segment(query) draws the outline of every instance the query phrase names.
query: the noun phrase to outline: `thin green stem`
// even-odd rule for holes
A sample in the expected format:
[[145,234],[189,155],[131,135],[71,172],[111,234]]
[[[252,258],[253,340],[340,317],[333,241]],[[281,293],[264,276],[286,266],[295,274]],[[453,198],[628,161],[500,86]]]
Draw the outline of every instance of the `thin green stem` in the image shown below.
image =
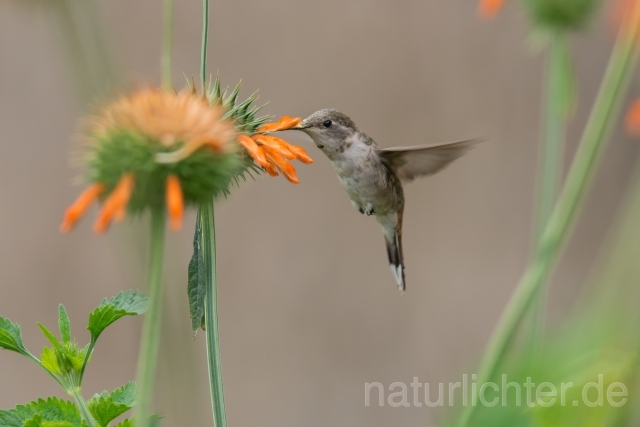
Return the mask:
[[162,87],[167,90],[172,89],[172,61],[173,39],[173,0],[164,0],[163,25],[162,55],[161,62],[162,76],[161,74]]
[[[571,85],[568,73],[568,52],[566,36],[563,32],[557,31],[552,34],[548,52],[546,78],[546,92],[543,104],[544,129],[541,154],[539,162],[537,211],[534,256],[538,245],[556,203],[562,177],[562,169],[566,130],[566,121],[568,105],[571,101],[567,99],[572,88],[566,86]],[[532,356],[534,361],[544,337],[544,333],[549,286],[547,277],[542,285],[534,304],[533,315]]]
[[207,78],[206,74],[207,52],[208,40],[209,18],[209,0],[203,0],[203,23],[202,36],[201,59],[201,84],[202,90],[204,90]]
[[222,377],[219,338],[217,310],[216,251],[214,212],[213,202],[201,204],[199,215],[201,223],[203,251],[205,267],[205,281],[206,285],[205,298],[205,322],[207,346],[207,354],[214,427],[227,427]]
[[[552,271],[572,230],[597,166],[601,154],[605,146],[612,126],[618,115],[631,72],[637,60],[636,40],[633,35],[637,34],[640,11],[640,3],[635,7],[634,16],[628,21],[633,23],[633,28],[624,29],[618,37],[606,72],[560,197],[544,230],[536,256],[529,264],[491,337],[477,375],[477,384],[483,384],[491,381],[502,361],[505,352],[520,322],[538,291]],[[478,406],[465,406],[457,424],[459,427],[467,426]]]
[[79,409],[81,415],[84,420],[89,427],[93,427],[96,426],[96,423],[92,416],[82,395],[80,388],[75,388],[69,392],[74,398],[76,405]]
[[138,360],[137,372],[138,400],[136,419],[138,427],[146,427],[150,425],[149,418],[154,388],[155,375],[160,341],[162,301],[163,290],[162,281],[163,254],[164,250],[165,215],[163,209],[154,209],[151,214],[150,253],[149,272],[149,286],[148,291],[149,301],[149,308],[145,317]]
[[90,343],[84,358],[82,367],[79,378],[80,386],[82,383],[85,371],[92,353],[96,342],[96,340],[92,335]]

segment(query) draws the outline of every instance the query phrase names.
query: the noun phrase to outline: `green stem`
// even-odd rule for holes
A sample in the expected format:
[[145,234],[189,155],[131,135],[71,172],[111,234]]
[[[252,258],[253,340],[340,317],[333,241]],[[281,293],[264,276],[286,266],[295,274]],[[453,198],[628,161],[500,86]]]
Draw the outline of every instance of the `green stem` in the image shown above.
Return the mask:
[[[633,23],[633,28],[624,29],[618,37],[606,72],[560,197],[544,230],[536,256],[529,264],[502,316],[489,342],[478,372],[477,383],[482,384],[491,381],[516,330],[518,325],[540,287],[552,271],[571,231],[597,166],[600,155],[605,145],[613,123],[617,117],[630,76],[637,59],[636,39],[632,36],[637,33],[640,11],[640,3],[635,7],[634,16],[628,21]],[[461,427],[467,425],[479,406],[465,406],[457,425]]]
[[92,335],[90,343],[84,358],[82,367],[79,378],[79,384],[81,385],[83,380],[84,374],[87,366],[95,345],[96,341],[96,340]]
[[[555,205],[562,177],[562,168],[566,129],[566,121],[568,98],[567,94],[571,92],[570,81],[567,75],[569,71],[567,66],[568,54],[566,35],[562,32],[556,31],[552,35],[548,53],[546,78],[547,82],[545,99],[543,103],[543,114],[545,122],[541,156],[539,161],[538,190],[536,229],[534,240],[537,247]],[[549,287],[547,277],[539,291],[534,304],[533,319],[532,354],[534,361],[544,337],[545,321]]]
[[87,406],[86,402],[83,397],[79,388],[75,388],[68,392],[73,396],[77,406],[84,420],[89,427],[93,427],[97,425],[93,418]]
[[136,418],[138,427],[146,427],[150,425],[149,419],[153,394],[155,375],[160,338],[162,299],[163,290],[162,283],[162,274],[164,243],[165,221],[164,209],[154,209],[151,214],[150,253],[148,294],[150,303],[144,322],[139,353],[137,371],[138,402]]
[[173,31],[173,0],[164,0],[163,30],[162,53],[161,64],[162,72],[161,79],[163,88],[170,91],[172,87],[172,65]]
[[209,0],[203,0],[203,25],[202,36],[201,59],[201,85],[203,92],[204,90],[207,76],[206,75],[207,48],[208,44],[209,13]]
[[217,310],[216,251],[214,212],[213,202],[201,204],[199,217],[202,233],[203,255],[205,267],[205,281],[206,285],[205,298],[205,323],[206,333],[208,366],[214,425],[216,427],[227,427],[221,367]]

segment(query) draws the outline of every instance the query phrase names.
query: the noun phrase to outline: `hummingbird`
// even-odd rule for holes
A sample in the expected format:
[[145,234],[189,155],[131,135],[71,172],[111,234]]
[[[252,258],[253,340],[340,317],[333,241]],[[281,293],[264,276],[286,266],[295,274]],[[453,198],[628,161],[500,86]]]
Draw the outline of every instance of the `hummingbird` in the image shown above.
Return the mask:
[[312,114],[297,125],[288,129],[302,131],[312,138],[314,143],[331,161],[340,182],[351,200],[353,205],[361,214],[374,215],[381,227],[384,236],[390,267],[400,291],[406,290],[402,244],[402,229],[405,200],[402,185],[419,177],[431,175],[443,169],[466,152],[479,140],[475,139],[449,143],[408,147],[382,148],[370,137],[359,129],[349,117],[336,109],[323,109]]

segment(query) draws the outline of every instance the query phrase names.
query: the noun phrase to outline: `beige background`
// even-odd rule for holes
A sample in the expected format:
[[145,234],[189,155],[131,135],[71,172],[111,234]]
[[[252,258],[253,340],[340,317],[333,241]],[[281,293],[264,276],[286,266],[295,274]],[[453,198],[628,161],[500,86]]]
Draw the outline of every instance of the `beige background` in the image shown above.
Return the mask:
[[[229,421],[231,426],[434,425],[445,411],[423,408],[364,407],[364,382],[420,381],[435,384],[471,371],[525,264],[530,243],[543,57],[529,48],[527,21],[513,4],[492,23],[477,19],[475,0],[428,1],[213,1],[209,70],[219,70],[226,85],[243,78],[245,97],[259,87],[268,114],[305,116],[320,108],[335,107],[348,114],[382,146],[418,144],[488,135],[487,141],[441,174],[407,187],[404,237],[408,291],[400,296],[388,269],[382,236],[375,221],[354,211],[327,161],[304,134],[286,135],[289,140],[307,147],[317,163],[297,167],[302,185],[292,186],[283,179],[262,178],[244,185],[216,207],[219,244],[220,317],[223,365]],[[88,311],[102,299],[123,289],[145,287],[137,267],[144,256],[144,242],[125,248],[143,224],[117,226],[105,237],[95,237],[89,229],[95,211],[73,234],[62,236],[56,231],[63,211],[79,192],[68,157],[83,108],[76,95],[56,22],[43,10],[18,7],[19,0],[0,3],[0,314],[22,324],[26,343],[36,354],[44,343],[35,321],[54,326],[58,302],[66,304],[80,342],[89,338],[84,328]],[[165,425],[211,425],[203,335],[191,342],[185,288],[186,266],[190,255],[193,217],[190,213],[185,230],[168,238],[166,283],[169,295],[161,360],[158,411],[166,415]],[[554,281],[550,315],[555,318],[570,306],[595,260],[633,166],[638,143],[616,131],[573,239]],[[159,80],[160,1],[111,0],[99,2],[128,87]],[[140,319],[123,319],[102,337],[87,375],[84,395],[116,387],[134,377]],[[573,153],[613,41],[602,16],[590,33],[571,40],[580,93],[578,110],[570,128],[568,154]],[[0,407],[7,408],[42,395],[60,394],[55,383],[33,365],[13,353],[0,352]],[[176,1],[175,84],[182,85],[182,74],[197,76],[201,23],[200,1]]]

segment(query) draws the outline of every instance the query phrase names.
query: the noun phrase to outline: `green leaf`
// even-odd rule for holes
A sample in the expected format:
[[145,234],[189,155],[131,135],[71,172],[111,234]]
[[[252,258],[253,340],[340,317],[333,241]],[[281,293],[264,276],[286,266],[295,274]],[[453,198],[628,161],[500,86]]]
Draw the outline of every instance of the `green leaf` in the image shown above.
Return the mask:
[[125,419],[120,423],[115,426],[116,427],[132,427],[134,426],[134,422],[133,419]]
[[56,350],[60,351],[62,348],[62,346],[58,339],[43,325],[41,323],[37,323],[37,324],[47,339],[49,340]]
[[13,323],[8,319],[0,316],[0,348],[1,348],[17,352],[24,355],[29,355],[29,353],[24,346],[22,340],[21,330],[19,325]]
[[36,414],[32,419],[25,421],[22,427],[74,427],[71,423],[67,421],[47,421],[43,420],[41,414]]
[[64,343],[69,343],[71,338],[70,321],[68,315],[64,306],[61,303],[59,306],[59,321],[58,319],[60,334],[61,334],[61,338]]
[[0,427],[22,427],[23,422],[18,415],[11,410],[0,410]]
[[201,241],[201,228],[199,214],[197,216],[193,244],[193,254],[188,266],[188,292],[189,308],[192,321],[192,330],[194,335],[204,322],[204,309],[205,283],[204,262]]
[[148,297],[143,293],[139,291],[128,291],[122,292],[110,299],[104,299],[99,307],[94,310],[89,316],[89,324],[88,328],[94,340],[110,325],[122,317],[129,315],[138,315],[144,313],[148,308]]
[[40,363],[46,370],[53,374],[57,374],[58,375],[62,373],[62,371],[59,365],[57,357],[54,350],[48,347],[44,347],[41,355],[41,359]]
[[[20,405],[9,412],[15,417],[6,419],[20,420],[20,424],[2,424],[3,418],[0,414],[0,427],[22,427],[28,422],[40,422],[40,424],[31,424],[28,426],[35,427],[39,426],[46,427],[83,427],[81,416],[78,409],[72,402],[59,399],[55,397],[51,397],[45,400],[43,398],[25,405]],[[41,417],[39,420],[37,416]]]
[[105,391],[100,394],[97,394],[91,399],[87,403],[89,410],[96,420],[102,426],[107,426],[110,422],[130,409],[135,405],[135,400],[136,390],[135,383],[131,382],[115,390],[110,394]]

